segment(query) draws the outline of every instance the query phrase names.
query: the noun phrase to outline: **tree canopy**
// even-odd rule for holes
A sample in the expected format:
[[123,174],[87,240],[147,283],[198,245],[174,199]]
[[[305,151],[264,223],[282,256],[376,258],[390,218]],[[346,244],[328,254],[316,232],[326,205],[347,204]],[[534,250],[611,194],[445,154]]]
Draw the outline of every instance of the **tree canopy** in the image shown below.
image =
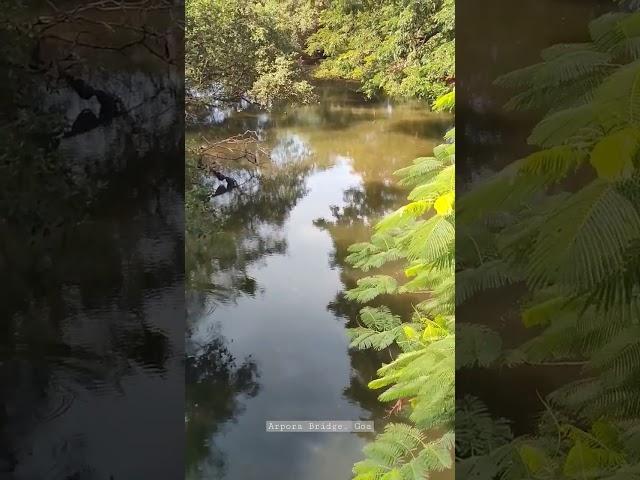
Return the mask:
[[[370,96],[380,92],[393,97],[416,97],[432,100],[449,91],[454,75],[454,0],[385,0],[380,2],[347,0],[316,1],[272,0],[254,1],[232,0],[186,0],[186,81],[188,100],[226,101],[235,102],[247,100],[269,107],[287,103],[306,103],[314,100],[313,89],[306,76],[312,70],[316,78],[340,78],[360,81],[363,92]],[[315,69],[302,64],[315,63]]]
[[199,99],[235,102],[245,99],[267,106],[287,102],[307,102],[313,98],[311,85],[302,78],[302,72],[297,60],[303,37],[313,26],[312,6],[303,2],[267,0],[263,2],[249,2],[241,0],[187,0],[186,5],[186,33],[185,72],[187,99],[192,101]]
[[453,0],[386,0],[380,1],[358,0],[331,1],[327,8],[322,10],[319,17],[319,28],[310,36],[306,49],[309,54],[320,53],[326,57],[316,72],[316,76],[346,78],[360,81],[364,92],[371,95],[379,91],[394,97],[418,97],[432,100],[450,90],[449,83],[453,80],[455,68],[454,61],[455,5]]

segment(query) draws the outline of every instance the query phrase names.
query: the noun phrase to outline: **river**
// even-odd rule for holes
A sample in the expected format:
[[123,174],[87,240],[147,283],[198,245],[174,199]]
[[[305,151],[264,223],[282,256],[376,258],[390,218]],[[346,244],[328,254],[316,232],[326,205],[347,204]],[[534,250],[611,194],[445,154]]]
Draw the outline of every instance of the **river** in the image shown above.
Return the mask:
[[[366,101],[350,84],[324,84],[318,87],[319,103],[271,113],[253,110],[213,112],[210,124],[192,130],[187,136],[188,144],[197,145],[204,138],[220,138],[250,130],[255,131],[267,155],[261,156],[256,167],[245,159],[217,162],[224,174],[236,179],[241,187],[211,198],[210,208],[216,213],[217,222],[200,212],[187,210],[186,276],[187,280],[187,479],[253,480],[262,479],[349,480],[353,463],[362,459],[362,448],[370,438],[365,435],[336,433],[265,433],[265,420],[374,420],[378,431],[385,422],[385,408],[366,387],[383,359],[366,352],[349,352],[345,327],[352,324],[360,307],[344,299],[344,290],[353,286],[358,275],[344,263],[348,244],[366,239],[372,224],[385,213],[401,205],[408,193],[396,185],[393,172],[417,157],[428,155],[451,123],[451,117],[429,112],[427,105],[418,102],[394,103],[384,100]],[[215,190],[218,182],[206,176],[199,180]],[[407,299],[394,307],[401,312],[411,307]]]
[[3,76],[7,99],[2,112],[0,227],[0,266],[4,282],[0,294],[0,478],[15,480],[67,480],[180,479],[184,472],[184,191],[183,68],[153,54],[146,42],[115,49],[143,21],[145,28],[179,34],[173,14],[165,9],[143,18],[132,9],[116,13],[101,4],[73,5],[69,2],[28,4],[16,2],[2,9]]

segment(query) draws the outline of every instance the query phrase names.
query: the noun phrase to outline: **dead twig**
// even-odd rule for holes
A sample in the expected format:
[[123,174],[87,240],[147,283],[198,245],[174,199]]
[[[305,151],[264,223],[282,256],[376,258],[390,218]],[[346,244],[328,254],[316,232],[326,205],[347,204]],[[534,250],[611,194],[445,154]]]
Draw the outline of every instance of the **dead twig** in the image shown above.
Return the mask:
[[260,165],[260,157],[269,158],[269,152],[262,146],[262,142],[257,132],[252,130],[248,130],[244,132],[218,141],[212,141],[203,136],[201,138],[204,142],[199,148],[199,154],[205,162],[235,161],[246,160],[255,165]]

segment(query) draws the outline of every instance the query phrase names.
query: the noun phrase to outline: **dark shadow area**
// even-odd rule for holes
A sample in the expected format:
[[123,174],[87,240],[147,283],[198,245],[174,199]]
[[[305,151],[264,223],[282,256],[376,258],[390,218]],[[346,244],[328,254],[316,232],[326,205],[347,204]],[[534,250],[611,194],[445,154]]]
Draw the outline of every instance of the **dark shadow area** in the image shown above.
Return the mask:
[[431,139],[444,136],[447,130],[453,126],[450,119],[443,118],[440,120],[437,119],[427,123],[416,120],[407,120],[398,122],[391,126],[393,131],[410,136],[419,137],[427,139]]
[[138,478],[177,479],[183,476],[184,400],[183,206],[184,202],[182,46],[182,7],[179,2],[145,1],[119,9],[118,2],[66,2],[4,4],[0,17],[0,85],[3,90],[0,118],[0,197],[0,264],[4,279],[0,302],[0,477],[15,479],[113,479]]

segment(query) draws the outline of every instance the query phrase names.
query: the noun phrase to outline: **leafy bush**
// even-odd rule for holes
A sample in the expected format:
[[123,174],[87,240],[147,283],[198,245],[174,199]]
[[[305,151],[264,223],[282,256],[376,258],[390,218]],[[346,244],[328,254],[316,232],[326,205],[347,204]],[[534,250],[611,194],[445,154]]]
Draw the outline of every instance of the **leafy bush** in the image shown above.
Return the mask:
[[309,6],[299,5],[295,2],[248,2],[240,0],[187,0],[185,8],[186,21],[185,36],[185,75],[188,100],[195,102],[199,100],[231,102],[250,100],[265,106],[292,101],[304,103],[314,99],[310,84],[302,78],[302,71],[293,58],[302,47],[300,43],[313,24],[314,11]]
[[391,96],[434,99],[451,91],[448,82],[454,74],[454,23],[455,5],[453,0],[423,1],[419,0],[385,1],[379,2],[333,1],[320,15],[320,27],[308,40],[307,52],[311,54],[321,53],[326,57],[315,74],[321,78],[334,77],[351,79],[361,81],[363,91],[369,95],[382,91]]
[[580,377],[542,399],[544,410],[535,433],[496,443],[489,449],[458,448],[467,458],[460,463],[457,472],[474,472],[475,478],[617,478],[638,478],[640,454],[636,444],[640,413],[640,344],[638,326],[640,283],[640,96],[640,13],[609,13],[591,22],[589,42],[555,45],[543,51],[541,62],[501,77],[498,85],[525,89],[508,103],[508,108],[541,110],[547,113],[528,139],[538,150],[476,184],[457,202],[460,237],[474,240],[461,243],[458,283],[458,304],[488,290],[514,284],[527,287],[519,310],[524,326],[535,329],[531,339],[516,349],[499,353],[501,364],[584,365]]
[[[382,294],[411,294],[424,297],[423,301],[415,305],[413,317],[404,322],[386,307],[364,307],[360,313],[361,326],[349,330],[352,348],[381,350],[393,346],[401,351],[394,360],[378,369],[378,378],[370,382],[369,388],[385,390],[378,396],[382,402],[395,402],[400,417],[399,421],[390,423],[364,451],[366,459],[356,464],[353,471],[356,479],[424,479],[429,472],[448,469],[452,465],[455,366],[454,361],[454,254],[455,144],[446,143],[434,148],[434,156],[416,159],[412,165],[396,172],[402,184],[413,187],[409,197],[410,202],[379,222],[370,241],[352,245],[347,260],[365,272],[393,261],[405,262],[405,282],[383,275],[371,275],[358,281],[357,287],[347,293],[348,298],[362,302],[371,300]],[[450,95],[439,106],[452,109],[454,95]],[[447,136],[450,142],[455,140],[451,131]]]

